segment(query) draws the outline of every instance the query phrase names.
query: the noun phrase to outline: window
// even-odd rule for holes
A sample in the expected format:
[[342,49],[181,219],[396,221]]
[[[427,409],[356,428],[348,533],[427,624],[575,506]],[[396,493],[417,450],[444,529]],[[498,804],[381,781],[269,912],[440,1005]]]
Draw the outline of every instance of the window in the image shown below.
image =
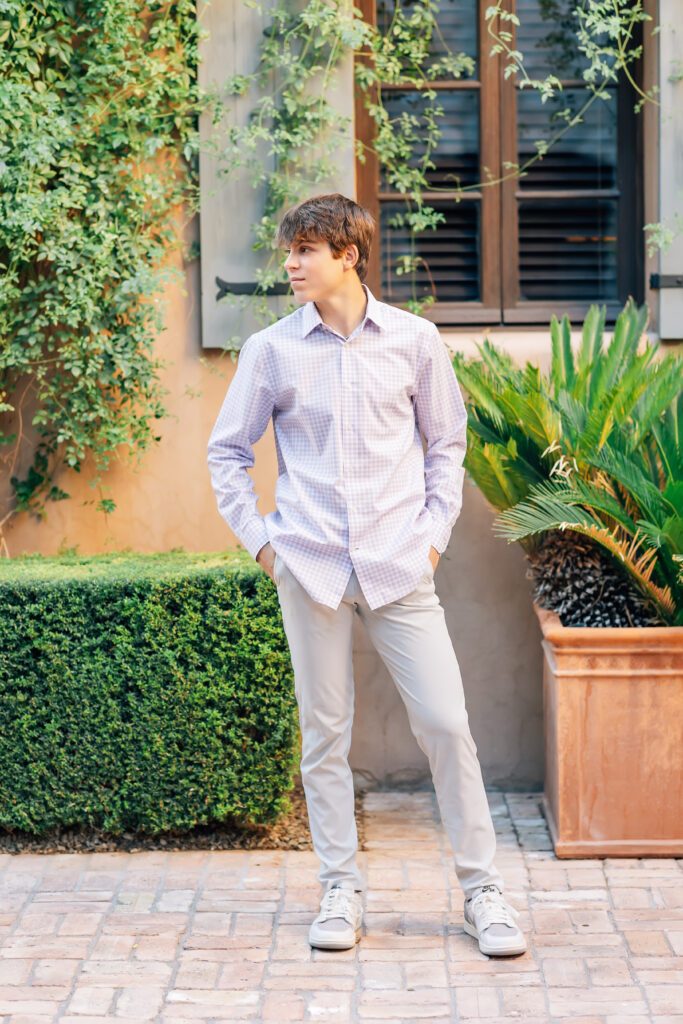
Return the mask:
[[[504,60],[490,55],[492,42],[483,19],[487,0],[440,0],[439,33],[452,52],[465,52],[476,61],[472,77],[435,83],[443,110],[442,133],[426,198],[445,218],[438,228],[415,238],[416,254],[422,259],[415,283],[418,296],[434,295],[437,301],[427,314],[439,323],[543,323],[554,313],[581,316],[592,302],[605,303],[613,317],[629,295],[642,299],[643,253],[637,118],[633,111],[634,98],[628,87],[609,87],[609,100],[596,99],[572,128],[521,178],[505,171],[506,164],[523,164],[536,153],[536,140],[550,140],[566,123],[560,111],[580,112],[590,95],[581,77],[571,26],[574,0],[516,0],[516,12],[520,20],[516,41],[530,76],[542,78],[551,70],[561,79],[564,91],[544,104],[537,90],[525,89],[503,76]],[[357,166],[358,200],[371,209],[379,222],[379,237],[368,284],[387,302],[400,303],[412,297],[413,280],[395,274],[397,258],[410,252],[408,232],[392,226],[392,219],[404,206],[403,196],[388,190],[375,159]],[[383,99],[390,116],[419,112],[425,100],[418,89],[383,87]],[[381,28],[389,23],[396,0],[362,0],[363,15]],[[373,127],[360,96],[356,108],[357,135],[370,143]],[[458,184],[471,186],[506,176],[504,181],[458,193]]]

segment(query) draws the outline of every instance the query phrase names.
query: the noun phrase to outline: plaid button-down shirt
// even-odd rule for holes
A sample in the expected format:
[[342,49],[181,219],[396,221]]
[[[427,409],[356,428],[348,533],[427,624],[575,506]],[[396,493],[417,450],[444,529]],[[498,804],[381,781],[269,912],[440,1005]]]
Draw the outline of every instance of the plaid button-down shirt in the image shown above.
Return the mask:
[[[423,319],[375,300],[369,291],[365,318],[346,340],[323,322],[312,301],[247,340],[240,354],[239,364],[208,443],[208,463],[220,513],[254,558],[268,541],[314,600],[335,609],[339,605],[353,568],[372,609],[398,599],[415,589],[425,569],[430,546],[443,553],[461,507],[466,445],[466,412],[450,360],[435,325]],[[246,470],[254,464],[253,447],[273,418],[279,473],[276,489],[276,511],[263,518],[257,511],[253,483]]]

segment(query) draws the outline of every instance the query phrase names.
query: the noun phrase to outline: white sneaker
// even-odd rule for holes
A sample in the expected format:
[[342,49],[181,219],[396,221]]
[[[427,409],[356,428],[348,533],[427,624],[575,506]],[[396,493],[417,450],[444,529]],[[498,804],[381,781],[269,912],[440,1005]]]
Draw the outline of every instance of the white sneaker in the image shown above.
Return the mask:
[[507,903],[497,885],[484,886],[477,895],[464,901],[464,931],[478,940],[481,952],[487,955],[513,955],[525,952],[527,947],[525,938],[514,919],[520,915],[518,911]]
[[361,894],[350,889],[333,886],[326,892],[321,901],[321,911],[312,924],[309,933],[309,944],[315,948],[333,950],[342,950],[354,947],[360,936],[362,921],[362,913]]

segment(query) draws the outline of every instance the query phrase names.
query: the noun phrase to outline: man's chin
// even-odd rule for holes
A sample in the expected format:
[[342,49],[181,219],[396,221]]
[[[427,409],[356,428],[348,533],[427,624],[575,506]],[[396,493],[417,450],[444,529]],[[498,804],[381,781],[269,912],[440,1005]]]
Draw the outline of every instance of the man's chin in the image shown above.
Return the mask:
[[293,296],[296,302],[303,304],[310,301],[316,301],[317,295],[314,289],[304,286],[300,286],[296,288],[292,287]]

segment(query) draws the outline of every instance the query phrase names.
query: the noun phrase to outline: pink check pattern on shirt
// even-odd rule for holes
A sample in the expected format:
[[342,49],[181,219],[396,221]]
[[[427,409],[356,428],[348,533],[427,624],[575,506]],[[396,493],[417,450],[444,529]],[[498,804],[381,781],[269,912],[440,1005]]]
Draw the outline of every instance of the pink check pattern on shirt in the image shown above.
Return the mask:
[[[314,600],[337,609],[353,569],[372,609],[396,600],[415,590],[424,572],[431,545],[443,553],[461,507],[466,445],[466,411],[448,354],[436,328],[430,321],[377,301],[367,289],[368,301],[364,320],[346,340],[325,324],[312,301],[247,340],[208,444],[208,462],[219,511],[254,558],[267,541]],[[276,511],[261,518],[248,469],[254,465],[253,446],[273,419],[279,474],[276,489]]]

